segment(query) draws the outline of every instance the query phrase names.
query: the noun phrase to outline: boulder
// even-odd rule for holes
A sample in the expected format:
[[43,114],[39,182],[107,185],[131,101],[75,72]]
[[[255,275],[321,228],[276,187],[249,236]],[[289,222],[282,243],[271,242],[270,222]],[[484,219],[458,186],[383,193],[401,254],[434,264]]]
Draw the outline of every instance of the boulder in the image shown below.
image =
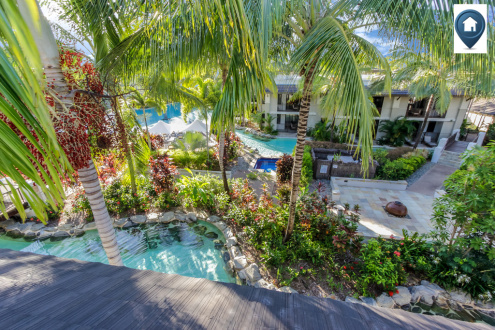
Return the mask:
[[[247,265],[247,260],[245,256],[240,256],[233,259],[234,266],[234,269],[237,271],[244,269]],[[248,277],[249,279],[249,274]]]
[[163,223],[167,223],[171,222],[174,218],[175,216],[174,212],[170,212],[172,211],[168,212],[164,212],[160,217],[159,215],[159,221]]
[[263,279],[259,279],[261,280],[256,281],[253,286],[256,288],[262,288],[270,290],[276,290],[276,288],[273,284],[269,283]]
[[226,239],[227,239],[234,236],[233,233],[230,228],[226,228],[223,232],[224,235]]
[[227,227],[227,226],[224,222],[220,221],[218,222],[213,223],[219,230],[223,232]]
[[252,283],[253,283],[261,279],[262,277],[259,270],[258,266],[254,263],[250,265],[245,269],[246,271],[246,275],[248,280]]
[[400,293],[395,293],[392,297],[392,298],[395,302],[397,305],[402,306],[410,304],[412,296],[407,287],[400,286],[396,288],[399,292]]
[[226,240],[226,245],[229,249],[232,246],[234,246],[238,244],[237,239],[236,237],[231,237]]
[[221,221],[220,217],[213,215],[212,215],[208,217],[207,220],[207,221],[211,223],[215,223]]
[[138,226],[139,225],[130,220],[127,220],[123,226],[120,228],[125,229],[130,228]]
[[64,231],[57,231],[50,237],[50,241],[54,242],[56,241],[60,241],[71,236],[70,235],[68,232]]
[[9,226],[14,225],[16,222],[14,220],[10,219],[8,220],[0,221],[0,227],[4,229],[5,229]]
[[242,280],[247,280],[247,276],[246,271],[247,270],[243,269],[239,271],[238,274],[239,278]]
[[374,299],[370,297],[360,297],[361,301],[365,304],[370,306],[377,307],[378,305],[375,299]]
[[151,213],[146,216],[147,218],[147,222],[154,223],[159,222],[159,215],[156,213]]
[[423,285],[429,289],[435,292],[435,297],[436,297],[441,294],[447,294],[446,290],[442,288],[436,284],[435,283],[431,283],[425,280],[421,280],[421,285]]
[[180,221],[186,221],[186,214],[180,212],[176,212],[178,213],[175,213],[175,219],[176,219]]
[[432,306],[434,301],[434,297],[436,297],[436,292],[428,287],[423,285],[418,285],[420,286],[414,286],[409,288],[411,295],[411,302],[414,303],[420,302],[426,304],[424,305]]
[[37,237],[37,233],[32,231],[29,231],[24,234],[24,240],[29,241],[34,241]]
[[350,303],[364,304],[364,302],[360,300],[350,296],[347,296],[344,301]]
[[[214,232],[208,232],[204,234],[204,236],[210,239],[215,240],[218,238],[218,234]],[[223,246],[223,243],[222,244]]]
[[96,224],[95,222],[92,222],[85,224],[83,228],[83,230],[88,231],[88,230],[92,230],[96,229]]
[[85,231],[81,229],[75,228],[77,229],[72,230],[71,234],[76,237],[80,237],[84,235],[85,233]]
[[71,224],[63,224],[58,226],[58,230],[63,231],[70,231],[73,227],[73,225]]
[[462,304],[469,304],[473,303],[473,301],[469,293],[467,293],[457,289],[456,289],[449,292],[451,299],[458,302]]
[[235,246],[231,246],[229,249],[229,251],[231,258],[235,258],[242,255],[241,251],[240,251],[239,247]]
[[122,227],[128,220],[128,218],[121,218],[114,221],[114,227],[117,227],[122,228]]
[[395,306],[395,302],[388,294],[384,293],[381,294],[381,295],[376,298],[376,302],[379,307],[392,308]]
[[146,222],[147,221],[147,217],[144,215],[133,215],[135,216],[131,216],[130,220],[135,223],[138,224],[142,224]]
[[189,212],[188,214],[187,212],[186,219],[187,219],[191,221],[195,222],[197,221],[197,217],[195,213],[191,212]]
[[477,311],[480,316],[484,322],[488,323],[490,325],[495,326],[495,311],[492,309],[478,309]]
[[221,249],[224,245],[224,243],[220,240],[216,239],[213,241],[215,249]]
[[[46,227],[45,226],[44,231],[51,232],[55,232],[59,229],[56,227]],[[96,225],[94,222],[92,223],[94,227],[93,229],[96,229]]]
[[279,291],[282,292],[294,294],[298,294],[298,291],[288,286],[286,286],[279,288]]
[[54,234],[51,232],[42,231],[38,233],[36,240],[41,241],[43,241],[49,239]]
[[16,239],[17,238],[21,238],[25,235],[18,229],[14,229],[10,230],[7,230],[6,236]]
[[42,223],[35,223],[37,224],[33,224],[31,227],[31,231],[38,231],[44,228],[46,226]]

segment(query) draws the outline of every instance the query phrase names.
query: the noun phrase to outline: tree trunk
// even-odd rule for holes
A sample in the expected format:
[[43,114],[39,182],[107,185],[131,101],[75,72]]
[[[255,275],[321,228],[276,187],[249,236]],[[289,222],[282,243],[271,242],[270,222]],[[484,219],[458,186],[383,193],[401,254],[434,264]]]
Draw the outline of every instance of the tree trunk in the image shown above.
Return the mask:
[[425,115],[425,117],[417,136],[413,147],[413,150],[417,148],[421,140],[421,138],[426,127],[433,103],[434,97],[435,96],[431,95],[428,102],[427,109]]
[[[65,111],[64,106],[68,108],[73,106],[73,99],[68,97],[69,89],[60,65],[60,59],[57,44],[50,27],[37,2],[37,7],[34,8],[24,0],[18,0],[18,6],[21,14],[30,28],[35,43],[40,55],[47,81],[54,82],[54,90],[60,97],[61,103],[55,101],[55,108],[56,112],[61,112]],[[87,168],[79,169],[79,179],[85,188],[87,196],[90,202],[97,226],[99,234],[110,264],[123,266],[111,220],[108,214],[101,190],[96,171],[92,160],[89,160]]]
[[296,206],[299,190],[299,185],[301,176],[302,162],[304,150],[306,134],[307,132],[307,121],[309,113],[311,99],[312,79],[314,68],[314,63],[306,73],[304,80],[303,95],[299,112],[299,118],[297,132],[297,140],[294,158],[294,162],[292,176],[292,183],[289,207],[289,217],[284,242],[287,242],[290,238],[292,234],[295,220]]
[[95,167],[92,160],[88,160],[88,167],[78,170],[79,180],[83,186],[94,216],[96,226],[102,242],[102,244],[110,264],[118,266],[123,266],[123,264],[117,242],[114,228],[105,203]]
[[127,134],[126,129],[121,116],[120,111],[118,107],[116,97],[113,101],[113,108],[120,134],[121,134],[121,141],[122,145],[126,158],[129,169],[132,193],[135,194],[137,193],[135,173],[134,165],[132,157],[132,147],[128,145],[130,144],[127,138]]
[[150,149],[150,151],[152,150],[151,137],[149,131],[146,117],[145,108],[144,106],[143,108],[143,115],[145,123],[147,138],[148,136],[148,145]]
[[[229,189],[224,160],[225,148],[225,135],[224,126],[223,128],[224,123],[220,123],[219,136],[219,160],[220,170],[222,174],[222,178],[224,187],[224,189],[229,196],[230,199],[230,189]],[[226,81],[228,70],[227,68],[223,67],[222,68],[222,90],[224,86]]]

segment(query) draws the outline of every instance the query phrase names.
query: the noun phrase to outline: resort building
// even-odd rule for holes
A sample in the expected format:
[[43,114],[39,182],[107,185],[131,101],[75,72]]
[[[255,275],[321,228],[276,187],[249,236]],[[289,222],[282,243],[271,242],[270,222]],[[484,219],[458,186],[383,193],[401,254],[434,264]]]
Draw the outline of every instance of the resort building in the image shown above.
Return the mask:
[[[261,106],[261,111],[271,114],[273,119],[272,126],[279,131],[290,132],[296,132],[298,122],[300,101],[291,102],[291,97],[298,91],[300,77],[294,76],[278,75],[275,80],[278,90],[277,96],[268,90]],[[373,100],[379,112],[379,116],[375,118],[376,129],[381,121],[394,119],[403,116],[416,123],[418,130],[423,122],[427,107],[428,99],[418,100],[411,98],[406,90],[392,90],[391,97],[387,94],[374,96]],[[453,91],[449,107],[445,113],[441,114],[434,108],[430,114],[425,135],[428,141],[435,142],[442,138],[448,138],[455,129],[459,129],[466,114],[472,100],[460,93]],[[324,118],[325,114],[320,107],[320,98],[314,96],[311,101],[308,119],[308,128],[313,128],[317,122]],[[377,132],[377,139],[384,133]],[[365,85],[369,82],[364,76]]]

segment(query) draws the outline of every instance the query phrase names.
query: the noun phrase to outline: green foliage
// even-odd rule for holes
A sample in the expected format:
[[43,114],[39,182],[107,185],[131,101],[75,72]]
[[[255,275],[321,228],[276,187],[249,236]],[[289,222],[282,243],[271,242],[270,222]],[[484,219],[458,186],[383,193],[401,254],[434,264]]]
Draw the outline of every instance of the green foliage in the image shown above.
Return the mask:
[[206,147],[206,142],[207,142],[206,138],[202,133],[198,132],[186,132],[182,139],[176,139],[172,145],[177,149],[187,152],[191,152],[197,149]]
[[380,148],[373,151],[373,159],[378,161],[376,162],[378,162],[380,166],[386,163],[388,160],[387,156],[389,152],[388,151],[388,150],[384,148]]
[[415,130],[415,125],[405,117],[398,117],[392,121],[390,120],[385,120],[380,123],[379,131],[386,134],[377,141],[381,145],[388,145],[392,146],[397,147],[403,146],[406,140],[411,137]]
[[424,164],[426,163],[426,159],[421,156],[413,156],[407,159],[403,158],[400,158],[393,161],[388,161],[377,169],[377,178],[384,180],[404,180],[406,179]]
[[303,155],[301,173],[300,186],[303,188],[307,188],[312,181],[313,179],[313,161],[311,153],[311,147],[309,146],[305,146]]
[[276,131],[273,127],[272,123],[274,119],[273,115],[267,113],[265,114],[264,123],[266,124],[263,130],[264,130],[265,133],[270,134],[274,134]]
[[483,144],[485,145],[489,143],[491,141],[495,141],[495,123],[493,123],[488,126],[486,134],[484,140]]
[[292,173],[294,160],[292,156],[285,154],[276,162],[276,170],[277,182],[280,184],[291,182],[292,177]]
[[219,171],[219,164],[218,159],[214,157],[214,151],[210,149],[209,163],[208,160],[207,150],[196,151],[192,153],[181,150],[174,150],[167,153],[173,161],[174,165],[180,168],[187,168],[199,170],[210,170]]
[[398,148],[389,149],[387,154],[386,157],[388,160],[393,161],[397,159],[402,158],[404,155],[409,153],[413,151],[414,150],[410,147],[396,147]]
[[190,171],[191,176],[183,176],[178,179],[177,184],[179,191],[179,196],[181,197],[182,203],[185,207],[190,207],[190,206],[202,208],[209,210],[215,210],[216,202],[215,196],[223,192],[223,181],[215,176],[208,175],[195,175]]
[[286,183],[279,186],[277,190],[277,197],[279,200],[280,205],[284,205],[289,203],[290,201],[291,186],[290,183]]
[[460,127],[460,131],[459,138],[461,140],[465,140],[467,136],[468,132],[468,128],[469,124],[467,119],[463,119],[463,121]]

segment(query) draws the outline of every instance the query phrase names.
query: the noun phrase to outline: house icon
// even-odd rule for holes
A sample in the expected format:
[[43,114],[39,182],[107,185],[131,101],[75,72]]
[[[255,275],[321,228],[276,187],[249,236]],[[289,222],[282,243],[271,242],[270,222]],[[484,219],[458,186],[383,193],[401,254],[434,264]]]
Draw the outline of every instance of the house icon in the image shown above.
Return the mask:
[[463,21],[464,27],[464,32],[476,32],[476,25],[477,23],[473,18],[469,17],[467,19]]

